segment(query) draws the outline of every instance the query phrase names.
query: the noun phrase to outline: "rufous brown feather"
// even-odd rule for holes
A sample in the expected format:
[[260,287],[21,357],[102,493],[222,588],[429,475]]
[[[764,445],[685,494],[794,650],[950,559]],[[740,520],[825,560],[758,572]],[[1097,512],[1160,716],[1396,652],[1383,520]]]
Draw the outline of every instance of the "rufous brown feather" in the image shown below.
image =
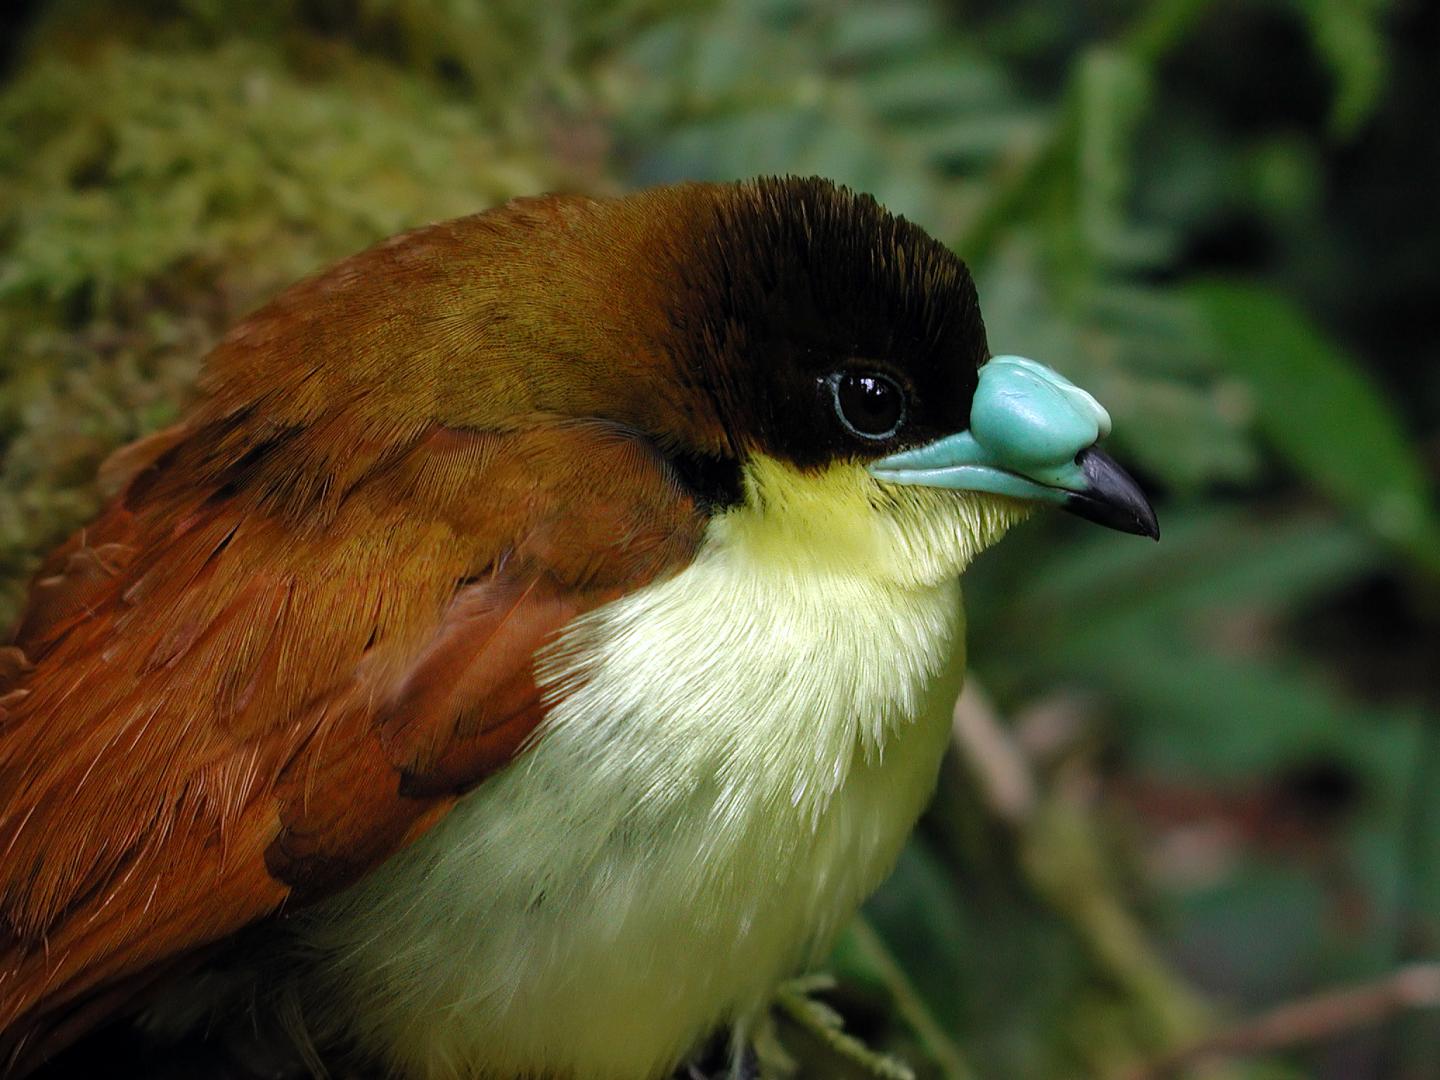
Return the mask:
[[[52,555],[38,574],[12,645],[0,652],[0,1057],[32,1063],[131,998],[110,993],[257,920],[340,889],[437,820],[458,795],[509,761],[545,712],[533,671],[534,652],[575,615],[685,563],[704,520],[667,463],[633,426],[573,402],[525,369],[513,320],[547,320],[580,362],[623,370],[628,358],[598,324],[586,332],[574,291],[582,289],[595,320],[594,284],[557,272],[541,311],[507,308],[497,289],[516,275],[497,269],[533,229],[570,214],[563,236],[591,226],[584,203],[528,201],[496,214],[438,226],[383,245],[290,292],[243,324],[212,354],[199,402],[184,422],[120,452],[103,475],[117,495],[101,516]],[[456,262],[474,266],[474,288],[455,296]],[[450,373],[442,378],[416,364],[443,355]],[[620,346],[653,351],[653,343],[631,330]]]

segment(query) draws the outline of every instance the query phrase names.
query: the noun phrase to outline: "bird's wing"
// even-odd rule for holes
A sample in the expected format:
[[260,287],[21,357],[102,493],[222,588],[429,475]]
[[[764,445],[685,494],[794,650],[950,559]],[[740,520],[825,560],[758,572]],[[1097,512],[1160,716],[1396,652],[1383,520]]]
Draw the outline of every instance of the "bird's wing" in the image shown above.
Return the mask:
[[259,445],[197,491],[195,457],[222,435],[179,430],[155,437],[121,460],[130,482],[101,516],[51,557],[37,578],[13,646],[0,650],[0,1062],[64,1040],[112,1006],[113,991],[281,909],[328,894],[352,881],[439,820],[458,796],[516,755],[546,710],[531,664],[535,651],[577,614],[685,564],[697,541],[702,517],[648,443],[597,423],[538,423],[532,430],[482,434],[435,427],[375,460],[317,502],[312,519],[266,501],[266,488],[305,448],[280,438]]

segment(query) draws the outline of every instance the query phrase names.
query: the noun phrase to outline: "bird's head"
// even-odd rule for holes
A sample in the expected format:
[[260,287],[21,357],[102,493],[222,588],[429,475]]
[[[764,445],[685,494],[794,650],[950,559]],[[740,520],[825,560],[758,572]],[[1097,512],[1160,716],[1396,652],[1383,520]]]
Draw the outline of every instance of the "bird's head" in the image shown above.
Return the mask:
[[873,200],[820,179],[768,179],[732,185],[688,185],[645,193],[630,204],[651,224],[644,256],[624,273],[634,276],[615,295],[651,298],[648,313],[664,361],[647,363],[647,402],[664,401],[664,419],[655,432],[717,511],[722,527],[783,558],[797,555],[887,573],[902,584],[926,584],[950,577],[1035,507],[1049,503],[1122,531],[1157,537],[1156,516],[1135,482],[1094,444],[1110,432],[1110,418],[1094,398],[1045,366],[1017,356],[991,357],[973,279],[961,260],[917,226],[884,210]]
[[1137,485],[1094,445],[1109,431],[1110,419],[1095,399],[1040,363],[990,354],[973,280],[961,260],[915,225],[888,213],[872,199],[821,180],[790,178],[653,188],[621,199],[519,199],[502,209],[396,237],[293,289],[238,327],[210,358],[202,416],[222,432],[209,459],[231,469],[277,444],[274,475],[258,473],[271,502],[309,515],[316,500],[339,501],[352,482],[435,424],[490,432],[597,419],[649,438],[664,454],[718,528],[773,556],[855,567],[905,585],[943,581],[1038,505],[1054,504],[1116,529],[1155,536],[1156,518]]

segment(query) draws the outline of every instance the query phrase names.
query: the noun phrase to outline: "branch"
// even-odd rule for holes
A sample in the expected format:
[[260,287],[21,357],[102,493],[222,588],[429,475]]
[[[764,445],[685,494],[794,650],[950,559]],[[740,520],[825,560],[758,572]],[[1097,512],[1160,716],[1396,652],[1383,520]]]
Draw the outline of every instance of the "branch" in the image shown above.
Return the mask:
[[1221,1031],[1184,1050],[1133,1072],[1127,1080],[1160,1080],[1177,1075],[1183,1069],[1218,1058],[1252,1056],[1330,1038],[1377,1023],[1400,1011],[1440,1007],[1440,962],[1410,964],[1381,979],[1340,990],[1331,991],[1281,1005],[1267,1013]]

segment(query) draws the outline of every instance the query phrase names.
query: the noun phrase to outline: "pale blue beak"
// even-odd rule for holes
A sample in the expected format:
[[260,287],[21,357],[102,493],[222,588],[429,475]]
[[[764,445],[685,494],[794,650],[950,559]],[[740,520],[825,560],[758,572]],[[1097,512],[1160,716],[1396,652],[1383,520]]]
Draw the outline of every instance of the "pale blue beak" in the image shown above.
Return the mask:
[[1134,479],[1094,445],[1111,431],[1111,418],[1091,395],[1046,366],[1018,356],[1000,356],[981,367],[971,409],[969,429],[873,462],[869,468],[873,476],[885,482],[985,492],[1054,504],[1107,527],[1158,539],[1158,524],[1152,507]]

